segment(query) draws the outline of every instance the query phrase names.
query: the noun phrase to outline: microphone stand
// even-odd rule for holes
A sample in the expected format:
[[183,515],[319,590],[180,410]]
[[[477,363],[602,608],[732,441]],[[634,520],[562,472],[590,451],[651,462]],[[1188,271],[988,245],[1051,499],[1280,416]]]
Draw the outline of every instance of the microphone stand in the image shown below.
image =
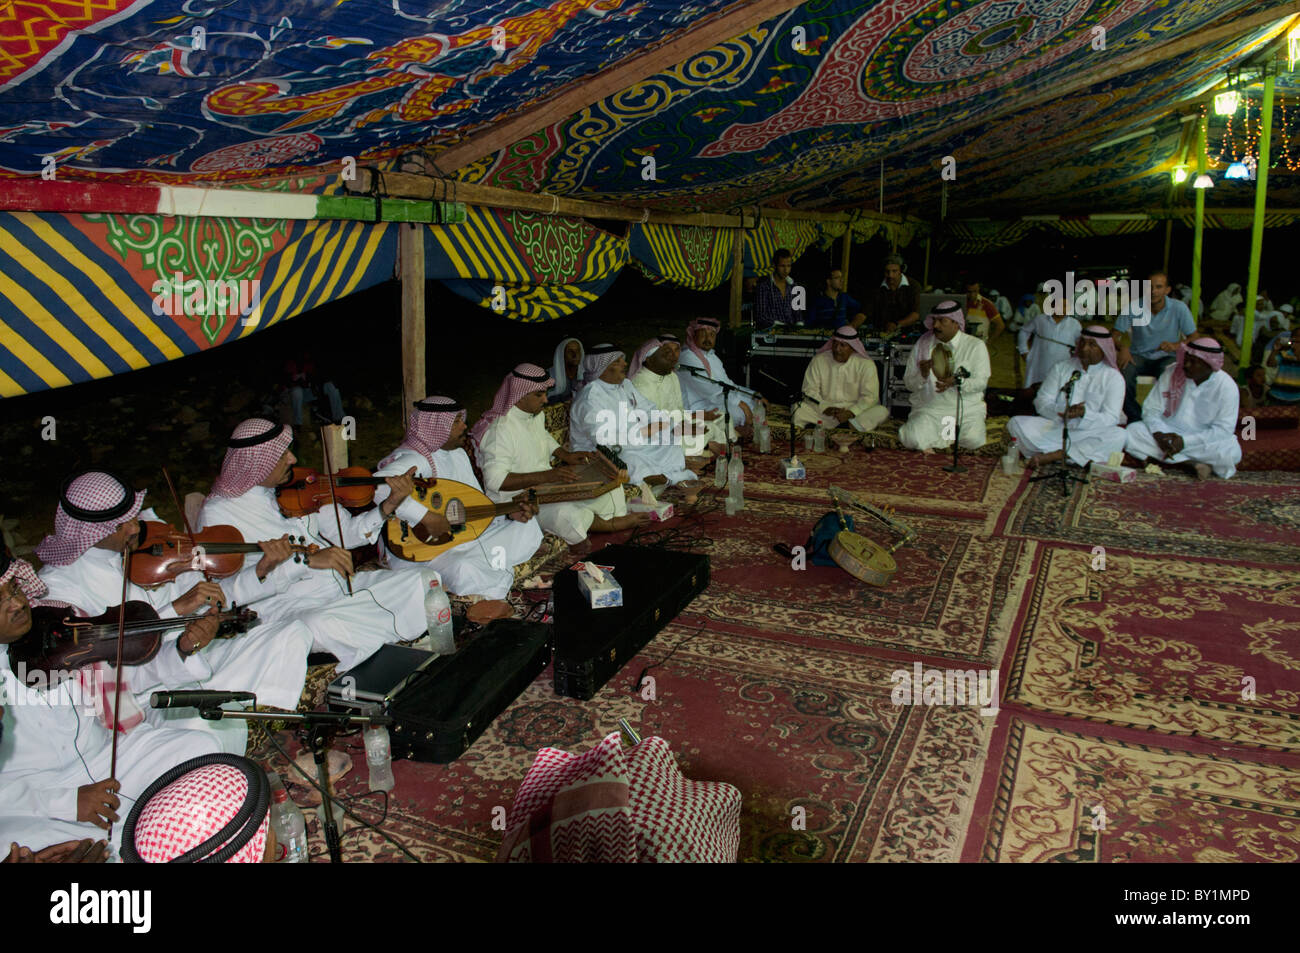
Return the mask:
[[326,755],[338,733],[347,725],[388,725],[394,721],[390,716],[318,712],[294,713],[278,712],[232,711],[213,706],[199,708],[199,716],[207,720],[220,720],[224,718],[239,718],[249,721],[271,722],[275,721],[296,722],[302,725],[298,736],[311,747],[317,768],[318,781],[322,799],[319,813],[329,852],[331,863],[342,863],[340,832],[335,822],[326,763]]
[[757,392],[747,388],[724,381],[713,379],[707,372],[690,366],[680,368],[696,377],[706,380],[723,389],[724,421],[724,436],[726,444],[727,456],[729,460],[731,450],[729,398],[730,391],[738,391],[758,397]]
[[965,473],[969,469],[959,464],[958,460],[963,402],[962,382],[965,376],[962,368],[958,367],[954,374],[954,385],[957,391],[957,402],[953,446],[953,463],[943,469],[947,472],[956,473]]
[[785,389],[790,408],[790,455],[789,460],[793,462],[796,458],[796,426],[794,420],[795,415],[799,406],[806,401],[810,401],[817,405],[817,401],[802,392],[802,387],[795,388],[785,381],[770,374],[766,371],[760,369],[759,373],[778,384]]
[[[1085,484],[1090,482],[1087,475],[1078,475],[1071,472],[1072,468],[1078,466],[1069,459],[1069,417],[1062,420],[1062,460],[1055,464],[1056,469],[1030,477],[1028,482],[1037,482],[1045,480],[1059,479],[1063,498],[1069,496],[1071,482]],[[1067,415],[1071,406],[1073,390],[1077,380],[1071,378],[1065,385],[1065,406]]]

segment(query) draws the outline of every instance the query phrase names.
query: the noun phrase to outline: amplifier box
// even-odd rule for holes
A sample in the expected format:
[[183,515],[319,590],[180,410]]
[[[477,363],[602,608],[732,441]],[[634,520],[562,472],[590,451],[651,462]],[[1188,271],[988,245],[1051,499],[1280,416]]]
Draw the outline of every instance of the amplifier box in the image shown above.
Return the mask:
[[710,565],[708,556],[655,548],[612,545],[590,554],[587,558],[601,565],[611,565],[623,589],[623,606],[593,610],[579,588],[576,571],[567,568],[556,575],[553,586],[555,615],[554,689],[556,694],[588,700],[710,584]]

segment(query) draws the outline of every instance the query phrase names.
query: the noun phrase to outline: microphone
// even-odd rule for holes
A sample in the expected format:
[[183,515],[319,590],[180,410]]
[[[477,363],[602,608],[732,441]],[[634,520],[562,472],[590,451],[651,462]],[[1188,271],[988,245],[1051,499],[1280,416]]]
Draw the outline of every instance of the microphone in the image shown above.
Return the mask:
[[810,402],[818,406],[822,403],[816,399],[805,393],[801,392],[801,396],[803,400]]
[[218,707],[226,702],[237,701],[249,701],[256,702],[256,694],[251,692],[187,690],[153,692],[150,697],[150,706],[155,709],[184,708],[207,708]]
[[954,374],[955,379],[959,380],[963,380],[967,379],[971,376],[971,372],[967,369],[963,367],[959,367]]
[[1059,392],[1063,393],[1081,378],[1081,371],[1075,370],[1065,385],[1061,387]]

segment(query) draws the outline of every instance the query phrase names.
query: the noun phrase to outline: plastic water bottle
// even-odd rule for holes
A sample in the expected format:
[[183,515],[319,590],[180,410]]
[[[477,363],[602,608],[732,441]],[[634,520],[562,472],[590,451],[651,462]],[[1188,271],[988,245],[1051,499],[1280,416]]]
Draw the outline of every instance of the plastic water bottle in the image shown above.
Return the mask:
[[275,832],[277,841],[284,854],[282,863],[305,863],[309,862],[306,822],[301,809],[290,799],[278,773],[268,770],[267,775],[271,785],[272,800],[271,813],[271,826]]
[[[370,777],[369,786],[371,791],[391,791],[395,786],[395,780],[392,772],[391,763],[390,737],[386,726],[382,725],[367,726],[363,732]],[[378,705],[367,707],[366,714],[377,715],[382,713]]]
[[826,431],[824,426],[819,422],[814,431],[813,451],[817,453],[825,452],[826,447]]
[[728,462],[725,455],[718,455],[715,473],[715,488],[721,488],[727,485],[728,479]]
[[729,513],[744,509],[744,493],[743,489],[744,477],[744,466],[738,446],[733,452],[733,456],[729,466],[728,485],[728,496],[727,509]]
[[1007,452],[1001,460],[1001,464],[1004,474],[1009,475],[1014,475],[1017,471],[1020,453],[1019,455],[1018,438],[1012,438],[1010,446]]
[[765,424],[757,426],[758,452],[765,454],[771,452],[771,432],[769,427]]
[[428,633],[427,639],[431,650],[440,654],[452,654],[455,650],[451,605],[436,570],[426,569],[422,572],[424,591],[424,603]]

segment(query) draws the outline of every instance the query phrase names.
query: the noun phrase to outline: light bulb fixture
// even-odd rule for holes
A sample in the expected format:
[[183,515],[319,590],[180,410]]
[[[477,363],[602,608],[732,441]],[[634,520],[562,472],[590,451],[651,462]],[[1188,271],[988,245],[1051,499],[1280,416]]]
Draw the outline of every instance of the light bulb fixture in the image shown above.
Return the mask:
[[1175,185],[1180,185],[1184,183],[1189,175],[1186,166],[1179,165],[1173,171],[1173,181]]
[[1290,31],[1287,36],[1288,56],[1288,70],[1294,72],[1296,63],[1300,58],[1300,25]]
[[1216,115],[1221,116],[1231,116],[1235,113],[1240,101],[1240,94],[1234,89],[1214,95],[1214,106]]
[[1200,173],[1192,184],[1195,189],[1206,189],[1214,187],[1213,179],[1206,173]]
[[1230,164],[1224,175],[1224,179],[1249,179],[1249,171],[1245,163],[1240,161],[1237,161]]

